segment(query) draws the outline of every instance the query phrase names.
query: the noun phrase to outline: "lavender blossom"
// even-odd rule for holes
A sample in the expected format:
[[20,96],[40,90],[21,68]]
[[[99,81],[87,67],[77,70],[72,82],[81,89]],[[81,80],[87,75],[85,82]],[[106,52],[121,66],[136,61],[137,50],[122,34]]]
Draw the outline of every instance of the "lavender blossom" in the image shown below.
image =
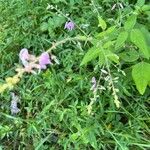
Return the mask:
[[66,21],[64,29],[73,30],[75,26],[73,22],[71,21],[67,22]]
[[19,111],[20,113],[20,110],[17,105],[18,101],[19,103],[19,98],[17,96],[16,97],[14,93],[11,93],[12,99],[10,107],[11,111],[12,116],[13,115],[18,113]]
[[[43,52],[39,57],[37,57],[34,55],[29,54],[28,50],[25,48],[21,50],[19,54],[19,57],[22,62],[23,66],[24,66],[25,72],[30,73],[36,74],[37,73],[33,70],[35,69],[39,69],[39,73],[41,70],[42,69],[46,69],[46,65],[51,64],[53,63],[51,62],[49,54],[47,52]],[[53,60],[58,63],[59,63],[54,55]],[[37,61],[38,59],[38,63]]]
[[46,65],[51,64],[52,64],[50,58],[49,54],[47,52],[43,52],[39,58],[39,61],[40,69],[46,69]]

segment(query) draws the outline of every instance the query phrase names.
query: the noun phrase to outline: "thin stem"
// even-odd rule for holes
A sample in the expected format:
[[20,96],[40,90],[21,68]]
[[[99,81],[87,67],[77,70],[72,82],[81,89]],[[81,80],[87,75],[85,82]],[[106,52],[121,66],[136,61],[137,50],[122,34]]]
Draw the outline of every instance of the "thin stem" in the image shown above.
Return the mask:
[[[14,76],[9,78],[9,80],[7,80],[5,84],[3,84],[1,89],[0,90],[1,93],[8,88],[12,87],[19,82],[23,75],[23,74],[27,72],[32,73],[37,73],[32,69],[36,68],[34,69],[39,69],[40,71],[40,68],[38,64],[35,63],[39,61],[39,57],[41,57],[39,56],[37,57],[36,57],[34,61],[30,62],[27,67],[21,67],[23,66],[16,68],[16,70],[17,74]],[[77,36],[75,37],[69,37],[67,38],[52,44],[52,46],[45,52],[49,53],[58,46],[68,41],[79,41],[77,40],[84,41],[90,41],[93,39],[90,37],[88,38],[84,36]],[[12,82],[13,81],[10,81],[10,80],[14,80],[16,80]],[[11,82],[9,84],[8,82],[9,82]],[[29,66],[29,71],[28,69]]]
[[58,7],[53,6],[52,9],[54,9],[60,14],[69,20],[73,22],[78,29],[87,37],[89,36],[84,32],[85,31],[81,29],[70,17],[66,16],[63,12],[58,9],[56,8]]

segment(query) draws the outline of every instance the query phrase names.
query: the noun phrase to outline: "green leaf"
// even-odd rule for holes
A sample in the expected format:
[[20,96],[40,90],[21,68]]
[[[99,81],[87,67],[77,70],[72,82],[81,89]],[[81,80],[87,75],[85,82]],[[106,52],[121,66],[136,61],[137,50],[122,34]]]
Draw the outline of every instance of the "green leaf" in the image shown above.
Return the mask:
[[138,28],[140,28],[140,30],[144,36],[144,37],[146,41],[147,46],[149,46],[150,48],[150,31],[149,33],[148,28],[145,27],[147,26],[142,25]]
[[104,30],[105,30],[107,26],[106,22],[99,16],[98,15],[98,20],[99,22],[98,27],[101,27],[103,31]]
[[43,33],[44,32],[48,30],[48,23],[47,22],[43,22],[40,27],[40,29]]
[[138,29],[133,29],[131,32],[130,36],[131,42],[135,44],[147,59],[148,59],[150,55],[148,49],[144,36],[140,30]]
[[53,18],[53,22],[55,23],[55,27],[54,25],[55,29],[56,27],[60,27],[65,21],[65,18],[62,16],[56,16],[54,17]]
[[109,34],[113,33],[115,31],[116,27],[117,26],[111,26],[111,27],[104,31],[96,35],[97,38],[99,38],[107,36]]
[[98,48],[94,46],[95,47],[90,48],[86,54],[85,55],[80,65],[81,66],[85,64],[99,56],[100,51],[99,48]]
[[64,22],[65,22],[65,18],[62,16],[54,16],[48,19],[48,24],[49,28],[54,29],[58,28],[56,27],[61,27]]
[[150,80],[150,64],[145,62],[141,62],[133,66],[132,72],[132,76],[135,83],[138,91],[139,91],[139,93],[143,95]]
[[120,58],[125,61],[128,62],[132,62],[136,61],[139,57],[139,55],[137,51],[135,50],[132,50],[128,51],[126,53],[126,51],[119,54]]
[[89,135],[89,142],[93,148],[97,149],[97,143],[96,136],[95,138],[94,132],[90,132]]
[[150,5],[145,5],[140,9],[143,11],[149,11],[150,9]]
[[122,86],[123,90],[124,93],[128,96],[132,96],[132,94],[130,93],[126,87]]
[[100,50],[99,57],[99,65],[101,66],[105,64],[105,56],[103,52],[103,51]]
[[73,141],[77,140],[77,138],[78,138],[80,134],[78,132],[76,133],[71,134],[70,139]]
[[131,17],[130,15],[124,25],[125,30],[128,30],[126,31],[130,30],[135,26],[137,18],[137,15],[131,15]]
[[136,4],[136,6],[142,7],[145,3],[145,0],[138,0]]
[[106,57],[110,60],[118,64],[119,63],[119,59],[118,55],[115,54],[110,51],[107,51],[106,53]]
[[115,41],[107,41],[103,46],[104,49],[106,49],[112,46],[113,44],[114,46]]
[[126,31],[124,31],[120,33],[116,41],[115,48],[116,49],[124,45],[124,44],[128,37],[128,32]]

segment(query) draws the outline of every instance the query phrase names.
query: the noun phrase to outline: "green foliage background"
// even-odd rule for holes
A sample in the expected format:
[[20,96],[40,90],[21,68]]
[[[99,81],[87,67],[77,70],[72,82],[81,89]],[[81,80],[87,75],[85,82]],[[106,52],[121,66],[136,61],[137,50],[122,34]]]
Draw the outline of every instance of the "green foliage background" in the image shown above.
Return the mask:
[[[97,67],[97,58],[85,66],[80,66],[81,62],[87,51],[91,48],[93,43],[83,42],[77,42],[73,43],[69,42],[59,47],[53,51],[60,61],[60,65],[54,65],[45,71],[36,76],[32,75],[26,75],[20,83],[13,90],[21,99],[20,107],[21,111],[18,115],[14,116],[10,115],[10,90],[0,95],[0,149],[22,149],[51,150],[55,149],[88,150],[94,149],[98,150],[102,149],[107,150],[130,150],[134,149],[141,150],[150,148],[150,116],[149,112],[150,100],[149,86],[144,91],[143,95],[143,88],[140,95],[135,86],[131,73],[131,66],[136,65],[141,59],[149,64],[149,60],[145,58],[138,58],[136,51],[133,58],[131,53],[127,54],[122,48],[125,43],[126,39],[128,43],[126,33],[122,33],[124,38],[117,39],[119,42],[115,45],[116,49],[121,48],[115,52],[121,59],[118,68],[126,72],[126,76],[122,75],[111,61],[111,75],[119,78],[119,82],[115,84],[119,90],[119,98],[122,104],[118,110],[114,105],[112,93],[107,90],[98,97],[92,107],[92,114],[87,114],[87,107],[93,94],[90,90],[91,86],[90,80],[94,76],[98,79],[100,71]],[[99,22],[97,13],[94,11],[94,7],[89,0],[10,0],[0,0],[0,81],[4,82],[5,77],[14,75],[15,66],[19,63],[18,54],[21,49],[25,47],[29,49],[31,53],[38,55],[44,50],[48,49],[54,41],[62,40],[67,37],[73,37],[77,35],[84,35],[83,31],[88,35],[95,37],[105,29],[105,25],[98,26]],[[142,4],[142,0],[137,1],[125,0],[116,1],[110,0],[95,1],[94,2],[100,15],[105,21],[108,28],[117,24],[121,27],[124,25],[130,14]],[[146,32],[150,29],[150,16],[149,3],[147,0],[145,10],[138,13],[136,28],[141,29],[144,34],[147,43],[150,43],[149,39],[150,34]],[[69,14],[69,16],[82,30],[76,28],[70,32],[64,29],[64,23],[69,20],[63,16],[58,14],[57,10],[47,10],[47,3],[56,6],[59,10],[65,14]],[[118,2],[123,3],[124,9],[116,9],[111,11],[112,5]],[[114,35],[107,40],[113,41]],[[83,29],[84,24],[89,25]],[[104,80],[103,86],[107,86]],[[120,32],[120,27],[117,31]],[[127,25],[125,28],[128,29]]]

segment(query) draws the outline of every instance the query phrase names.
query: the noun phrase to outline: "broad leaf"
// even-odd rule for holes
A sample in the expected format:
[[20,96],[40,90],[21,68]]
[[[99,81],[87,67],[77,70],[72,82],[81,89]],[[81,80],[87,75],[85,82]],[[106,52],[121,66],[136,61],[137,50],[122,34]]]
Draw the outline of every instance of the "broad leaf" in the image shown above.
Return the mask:
[[111,34],[115,31],[116,27],[117,26],[111,26],[111,27],[104,31],[96,35],[97,39],[98,38],[104,37]]
[[137,51],[135,50],[132,50],[128,51],[126,53],[126,51],[119,54],[120,58],[125,61],[128,62],[132,62],[136,61],[139,57],[139,55]]
[[128,32],[126,31],[124,31],[120,33],[116,41],[115,49],[119,48],[119,47],[123,46],[128,37]]
[[141,62],[133,66],[132,72],[132,76],[137,88],[139,92],[139,93],[143,95],[150,80],[150,64],[145,62]]
[[149,33],[148,28],[147,28],[143,25],[141,25],[139,26],[140,30],[144,36],[145,40],[146,40],[146,44],[150,47],[150,31]]
[[137,17],[136,15],[131,15],[131,17],[130,15],[124,25],[125,30],[128,30],[126,31],[133,29],[133,27],[134,27],[136,23]]
[[140,30],[138,29],[133,29],[131,32],[130,36],[131,42],[135,44],[147,59],[148,59],[150,55],[148,49],[144,36]]
[[150,9],[150,5],[145,5],[140,9],[143,11],[149,11]]
[[99,56],[100,50],[98,47],[92,47],[92,49],[91,47],[85,55],[80,65],[80,66],[85,64]]

